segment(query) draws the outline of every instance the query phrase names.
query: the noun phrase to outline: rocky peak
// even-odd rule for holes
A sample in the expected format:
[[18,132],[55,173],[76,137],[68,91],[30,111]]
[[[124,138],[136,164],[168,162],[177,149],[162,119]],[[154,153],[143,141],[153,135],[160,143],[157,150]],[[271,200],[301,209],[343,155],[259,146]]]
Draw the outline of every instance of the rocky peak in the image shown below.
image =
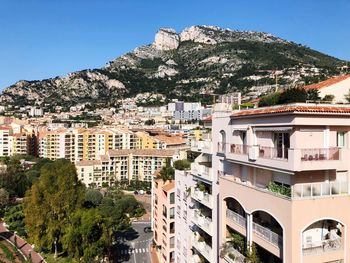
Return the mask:
[[162,28],[156,33],[155,38],[155,40],[153,44],[154,47],[159,50],[168,50],[177,49],[179,45],[180,41],[180,40],[179,36],[174,29],[168,28]]

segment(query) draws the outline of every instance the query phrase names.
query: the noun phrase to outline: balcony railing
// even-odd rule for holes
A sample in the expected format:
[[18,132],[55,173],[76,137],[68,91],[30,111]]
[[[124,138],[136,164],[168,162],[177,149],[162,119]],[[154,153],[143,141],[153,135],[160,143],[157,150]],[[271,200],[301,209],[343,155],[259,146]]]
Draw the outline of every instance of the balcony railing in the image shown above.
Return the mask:
[[331,160],[339,160],[339,148],[337,147],[333,147],[329,148],[321,148],[305,149],[301,149],[301,161],[312,161]]
[[248,153],[249,146],[248,145],[238,144],[230,144],[229,147],[229,152],[234,154],[238,154],[247,155]]
[[212,228],[212,219],[203,215],[200,214],[202,213],[198,210],[195,210],[194,213],[194,223],[196,224],[200,227],[205,231],[210,234],[211,234]]
[[198,252],[199,251],[209,262],[213,262],[211,261],[212,255],[212,249],[209,245],[205,243],[205,241],[200,242],[194,237],[193,236],[192,243],[192,244]]
[[342,241],[341,238],[337,238],[339,239],[320,240],[322,241],[310,243],[303,246],[303,254],[304,256],[313,255],[319,255],[325,253],[343,249]]
[[246,228],[246,218],[239,214],[229,209],[227,209],[226,214],[227,218],[231,219],[230,220],[244,228]]
[[336,181],[331,182],[309,183],[300,184],[296,184],[292,186],[292,197],[295,198],[319,197],[325,196],[342,195],[348,194],[348,182]]
[[253,223],[253,232],[260,237],[265,240],[274,245],[278,247],[279,246],[283,244],[283,240],[282,236],[279,235],[269,229],[262,226],[254,222]]
[[259,156],[260,158],[273,159],[288,159],[288,148],[274,147],[259,146]]
[[191,191],[192,193],[192,197],[210,208],[212,207],[213,200],[212,199],[212,195],[206,192],[203,192],[193,187]]

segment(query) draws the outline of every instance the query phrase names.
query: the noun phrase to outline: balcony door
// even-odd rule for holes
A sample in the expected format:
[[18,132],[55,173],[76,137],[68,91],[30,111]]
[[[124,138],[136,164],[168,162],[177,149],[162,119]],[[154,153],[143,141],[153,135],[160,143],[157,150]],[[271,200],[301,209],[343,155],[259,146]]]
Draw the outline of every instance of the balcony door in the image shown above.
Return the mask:
[[277,158],[288,158],[288,150],[290,147],[290,134],[285,132],[277,132],[275,133],[274,134],[274,146],[277,152],[276,151]]

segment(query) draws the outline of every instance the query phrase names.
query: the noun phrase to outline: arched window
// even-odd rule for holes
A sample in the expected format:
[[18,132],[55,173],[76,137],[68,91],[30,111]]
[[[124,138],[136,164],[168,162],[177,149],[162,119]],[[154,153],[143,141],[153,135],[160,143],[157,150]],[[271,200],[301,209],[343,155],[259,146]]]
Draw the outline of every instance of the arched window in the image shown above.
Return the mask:
[[226,146],[226,135],[225,131],[221,130],[220,133],[219,139],[219,143],[218,148],[219,152],[225,152]]

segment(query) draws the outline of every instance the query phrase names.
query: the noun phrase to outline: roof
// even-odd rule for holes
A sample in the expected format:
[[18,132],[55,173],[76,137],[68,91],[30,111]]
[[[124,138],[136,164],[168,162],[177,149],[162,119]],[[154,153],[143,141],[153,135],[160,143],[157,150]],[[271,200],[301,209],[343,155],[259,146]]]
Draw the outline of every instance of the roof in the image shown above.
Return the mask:
[[175,188],[175,181],[173,180],[171,181],[162,187],[163,190],[167,192]]
[[328,87],[335,84],[347,79],[350,78],[350,74],[346,74],[348,75],[343,75],[335,77],[330,78],[324,81],[314,84],[312,84],[304,86],[305,89],[321,89],[327,87]]
[[0,126],[0,130],[9,130],[12,128],[5,126]]
[[76,162],[75,166],[76,165],[77,166],[90,166],[97,165],[101,165],[101,161],[99,160],[84,160]]
[[169,157],[173,156],[175,152],[173,150],[155,149],[124,149],[120,150],[110,150],[108,151],[108,155],[112,157],[119,156],[123,156],[131,154],[138,156],[146,156],[165,157]]
[[343,106],[339,105],[309,104],[292,104],[282,105],[270,107],[265,107],[247,110],[243,110],[234,112],[230,117],[250,116],[255,115],[276,114],[283,113],[296,113],[294,112],[303,113],[310,113],[333,114],[350,114],[350,105]]
[[176,136],[160,135],[155,135],[154,138],[164,142],[168,145],[175,145],[184,144],[187,142],[180,136]]

